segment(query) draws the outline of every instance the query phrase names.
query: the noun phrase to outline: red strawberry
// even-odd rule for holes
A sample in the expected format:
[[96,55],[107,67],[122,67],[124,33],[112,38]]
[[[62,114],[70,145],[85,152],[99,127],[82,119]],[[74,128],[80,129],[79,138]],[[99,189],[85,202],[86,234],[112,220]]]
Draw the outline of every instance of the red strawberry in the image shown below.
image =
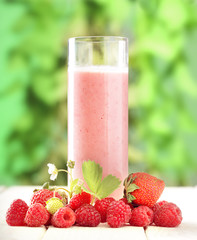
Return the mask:
[[144,205],[149,207],[153,207],[153,206],[157,201],[161,195],[164,189],[165,185],[164,181],[161,180],[149,174],[142,172],[136,172],[138,173],[134,173],[130,174],[125,180],[124,183],[125,188],[124,190],[124,194],[128,201],[138,205]]
[[6,214],[6,221],[8,225],[13,226],[24,226],[26,225],[24,221],[25,216],[28,209],[28,207],[26,203],[22,200],[20,199],[16,199],[18,200],[14,200],[12,204],[10,206]]
[[90,194],[85,192],[81,192],[80,194],[77,194],[72,197],[68,205],[72,210],[75,210],[81,206],[81,205],[86,204],[90,204],[91,200],[91,196]]
[[[36,203],[40,203],[41,204],[45,207],[46,206],[46,202],[51,198],[53,197],[54,193],[54,192],[47,189],[42,189],[40,190],[35,192],[32,197],[31,201],[31,205]],[[55,195],[57,197],[61,199],[63,198],[56,192]]]

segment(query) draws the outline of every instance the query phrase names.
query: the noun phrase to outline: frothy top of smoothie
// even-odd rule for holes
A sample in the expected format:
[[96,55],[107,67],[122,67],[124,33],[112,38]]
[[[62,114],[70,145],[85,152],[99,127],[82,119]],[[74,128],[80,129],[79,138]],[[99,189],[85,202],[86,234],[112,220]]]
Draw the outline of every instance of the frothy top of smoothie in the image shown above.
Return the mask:
[[82,67],[78,66],[72,67],[68,67],[68,71],[87,72],[110,72],[114,73],[115,72],[128,73],[128,67],[123,67],[111,66],[99,65],[96,65],[92,66],[84,66]]

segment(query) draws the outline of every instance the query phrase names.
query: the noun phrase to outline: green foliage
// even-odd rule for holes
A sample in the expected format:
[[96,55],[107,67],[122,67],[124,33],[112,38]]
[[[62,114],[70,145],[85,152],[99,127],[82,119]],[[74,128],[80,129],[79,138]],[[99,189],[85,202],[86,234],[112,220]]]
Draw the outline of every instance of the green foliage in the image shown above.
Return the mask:
[[0,61],[1,71],[1,82],[0,86],[1,96],[1,114],[0,155],[1,159],[0,164],[0,182],[7,183],[31,183],[36,184],[40,183],[43,164],[53,158],[65,162],[66,138],[61,129],[66,127],[66,104],[65,53],[62,52],[63,38],[66,24],[69,22],[69,11],[62,8],[65,1],[33,1],[1,1],[0,6],[2,27],[1,28],[1,57]]
[[92,194],[94,196],[99,199],[105,198],[109,196],[112,193],[120,186],[121,182],[121,180],[117,178],[117,177],[110,174],[103,178],[103,170],[101,166],[93,161],[87,160],[89,161],[84,161],[82,165],[83,177],[90,190],[89,191],[86,187],[82,186],[82,189],[88,193]]
[[[194,66],[196,59],[197,45],[196,47],[197,17],[196,12],[197,6],[193,1],[168,0],[161,1],[152,1],[151,8],[147,8],[142,4],[138,4],[137,28],[136,35],[135,52],[131,61],[135,61],[134,65],[136,70],[139,74],[137,78],[137,90],[138,95],[137,102],[137,107],[139,111],[137,128],[138,132],[138,143],[143,150],[143,154],[140,161],[145,161],[147,171],[154,174],[159,175],[164,178],[167,184],[183,185],[194,184],[197,179],[196,174],[197,170],[196,151],[193,143],[197,141],[197,127],[196,123],[197,109],[197,84],[196,86],[197,73]],[[193,53],[191,55],[191,48]]]
[[[0,71],[1,75],[0,86],[0,122],[1,126],[0,135],[0,184],[41,184],[48,178],[46,162],[54,162],[58,168],[65,168],[67,155],[66,150],[67,142],[66,135],[67,115],[66,104],[67,86],[66,82],[67,38],[82,35],[121,35],[129,37],[130,43],[130,72],[129,99],[129,152],[130,170],[135,171],[144,170],[164,179],[168,185],[189,185],[196,183],[197,161],[196,162],[197,150],[196,146],[197,138],[197,87],[196,83],[197,75],[196,61],[197,57],[197,6],[196,1],[188,0],[74,0],[57,0],[53,1],[43,0],[1,0],[0,5],[0,17],[1,21],[0,32]],[[65,179],[61,178],[57,184],[65,184]]]

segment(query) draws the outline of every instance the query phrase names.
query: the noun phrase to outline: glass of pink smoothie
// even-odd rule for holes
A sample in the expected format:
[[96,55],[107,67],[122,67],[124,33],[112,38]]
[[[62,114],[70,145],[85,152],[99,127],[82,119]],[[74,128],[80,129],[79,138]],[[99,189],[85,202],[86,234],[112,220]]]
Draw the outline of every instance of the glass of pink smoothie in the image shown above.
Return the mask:
[[[128,43],[127,38],[121,37],[109,37],[79,37],[69,39],[68,85],[68,160],[75,160],[75,167],[73,171],[74,178],[79,178],[83,179],[82,170],[82,165],[83,161],[92,160],[100,164],[103,169],[103,176],[110,174],[117,176],[122,182],[128,174],[128,50]],[[121,183],[121,187],[111,195],[120,199],[123,195],[123,188]]]

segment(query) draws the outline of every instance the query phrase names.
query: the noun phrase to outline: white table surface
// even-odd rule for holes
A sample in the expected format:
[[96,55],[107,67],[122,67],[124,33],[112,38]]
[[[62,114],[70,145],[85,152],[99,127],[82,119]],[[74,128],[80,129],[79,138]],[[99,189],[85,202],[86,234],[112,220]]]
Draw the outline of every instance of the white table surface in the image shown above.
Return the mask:
[[108,239],[115,240],[123,239],[138,240],[179,240],[197,240],[197,187],[166,187],[160,199],[173,202],[179,206],[182,211],[183,216],[183,220],[180,226],[176,228],[167,228],[152,226],[149,227],[145,230],[141,227],[123,226],[125,227],[113,229],[107,226],[107,224],[101,224],[97,227],[93,228],[87,227],[79,227],[75,226],[70,228],[63,229],[55,228],[51,226],[47,229],[44,227],[33,228],[27,227],[12,227],[8,226],[5,220],[5,214],[11,203],[14,199],[20,198],[29,203],[32,195],[32,191],[36,188],[32,186],[17,186],[13,187],[0,187],[0,239],[3,240],[54,240],[58,239],[65,240],[77,240],[81,239],[88,240]]

